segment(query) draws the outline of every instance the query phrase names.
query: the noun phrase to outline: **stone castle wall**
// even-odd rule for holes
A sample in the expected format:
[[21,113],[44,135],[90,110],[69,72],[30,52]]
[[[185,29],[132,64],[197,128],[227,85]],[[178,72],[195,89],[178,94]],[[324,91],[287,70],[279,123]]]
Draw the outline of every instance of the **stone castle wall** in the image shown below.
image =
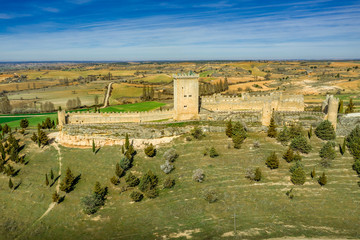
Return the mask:
[[66,120],[61,120],[59,119],[59,123],[64,122],[67,124],[92,124],[96,123],[105,124],[110,123],[133,122],[145,122],[161,120],[168,119],[172,119],[174,115],[174,110],[163,110],[161,111],[137,112],[113,113],[99,113],[83,112],[79,112],[65,113],[59,112],[59,118],[63,116]]
[[314,127],[324,120],[325,114],[326,113],[319,112],[315,112],[295,111],[275,111],[274,114],[274,119],[276,123],[277,126],[283,126],[288,125],[294,123],[301,123],[302,126],[307,127],[313,126]]

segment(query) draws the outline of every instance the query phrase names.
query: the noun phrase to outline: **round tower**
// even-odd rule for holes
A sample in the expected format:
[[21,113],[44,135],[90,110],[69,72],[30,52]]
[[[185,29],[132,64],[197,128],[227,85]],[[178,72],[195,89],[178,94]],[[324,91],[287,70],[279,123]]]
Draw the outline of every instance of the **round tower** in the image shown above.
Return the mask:
[[328,107],[327,120],[329,120],[332,124],[335,130],[336,130],[337,120],[338,109],[339,103],[339,99],[338,99],[331,95],[329,98]]

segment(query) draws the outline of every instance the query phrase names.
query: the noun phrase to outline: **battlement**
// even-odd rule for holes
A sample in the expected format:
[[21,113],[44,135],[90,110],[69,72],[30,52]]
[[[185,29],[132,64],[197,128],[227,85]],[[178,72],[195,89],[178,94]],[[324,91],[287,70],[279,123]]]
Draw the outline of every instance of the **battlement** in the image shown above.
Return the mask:
[[187,73],[180,73],[174,74],[172,75],[174,79],[190,79],[199,78],[199,74],[195,74],[195,73],[191,71]]

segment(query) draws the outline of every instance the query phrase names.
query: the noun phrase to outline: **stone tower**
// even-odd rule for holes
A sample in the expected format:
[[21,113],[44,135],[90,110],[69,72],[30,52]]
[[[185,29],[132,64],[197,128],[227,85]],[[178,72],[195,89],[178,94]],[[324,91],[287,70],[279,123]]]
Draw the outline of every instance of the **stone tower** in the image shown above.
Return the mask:
[[325,118],[331,122],[335,130],[336,130],[337,121],[338,109],[339,103],[339,99],[336,98],[332,95],[327,95],[326,99],[323,103],[322,109],[326,115]]
[[59,112],[58,110],[58,125],[60,128],[61,130],[62,128],[62,126],[66,124],[65,110],[64,112],[64,110],[60,110]]
[[190,71],[189,73],[185,74],[177,74],[173,75],[174,83],[174,120],[185,120],[198,119],[199,115],[198,116],[199,110],[199,83],[198,81],[199,75],[194,73]]

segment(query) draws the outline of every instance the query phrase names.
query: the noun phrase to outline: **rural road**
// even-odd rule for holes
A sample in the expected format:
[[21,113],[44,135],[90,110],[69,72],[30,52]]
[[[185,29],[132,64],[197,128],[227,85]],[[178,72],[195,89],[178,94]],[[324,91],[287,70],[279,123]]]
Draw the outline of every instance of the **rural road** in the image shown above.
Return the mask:
[[111,87],[113,83],[112,81],[111,83],[109,83],[106,96],[104,102],[104,106],[100,108],[106,108],[108,106],[108,102],[110,97]]

